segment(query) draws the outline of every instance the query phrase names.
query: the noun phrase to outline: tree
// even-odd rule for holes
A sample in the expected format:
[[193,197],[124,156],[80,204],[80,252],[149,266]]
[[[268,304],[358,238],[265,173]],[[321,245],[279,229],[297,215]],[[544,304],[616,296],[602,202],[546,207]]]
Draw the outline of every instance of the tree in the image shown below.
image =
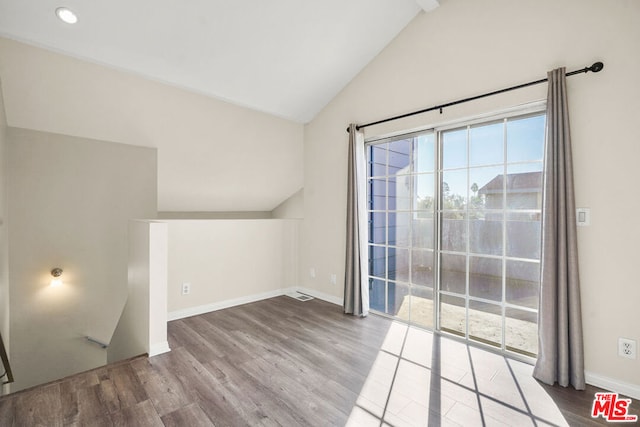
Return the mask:
[[445,196],[450,192],[450,188],[447,182],[443,182],[442,185],[442,191]]
[[[485,201],[483,195],[478,195],[479,186],[474,182],[470,189],[474,194],[470,197],[469,204],[470,209],[476,210],[480,209],[484,209]],[[476,213],[472,216],[477,216],[480,214]]]

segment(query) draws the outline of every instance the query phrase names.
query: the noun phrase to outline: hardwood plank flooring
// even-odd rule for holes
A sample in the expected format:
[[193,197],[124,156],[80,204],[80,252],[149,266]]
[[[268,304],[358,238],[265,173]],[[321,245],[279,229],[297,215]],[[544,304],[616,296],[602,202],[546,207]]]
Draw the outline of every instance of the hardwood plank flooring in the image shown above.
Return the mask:
[[[365,319],[343,315],[340,307],[317,300],[302,302],[284,296],[171,322],[167,325],[171,352],[151,358],[141,356],[0,398],[0,426],[343,426],[421,426],[530,425],[573,426],[608,425],[604,419],[589,417],[594,393],[601,390],[588,386],[585,392],[542,385],[531,377],[532,367],[477,348],[373,315]],[[631,415],[640,413],[638,402],[633,400]]]

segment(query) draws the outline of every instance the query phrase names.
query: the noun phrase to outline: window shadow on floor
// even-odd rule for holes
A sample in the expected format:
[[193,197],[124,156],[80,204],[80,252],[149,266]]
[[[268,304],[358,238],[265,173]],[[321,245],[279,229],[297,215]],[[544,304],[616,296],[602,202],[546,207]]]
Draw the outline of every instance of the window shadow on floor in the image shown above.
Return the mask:
[[558,406],[543,386],[532,377],[533,366],[484,349],[479,348],[445,336],[397,322],[393,322],[352,411],[347,426],[438,426],[442,425],[463,426],[503,425],[510,426],[565,426],[569,425]]

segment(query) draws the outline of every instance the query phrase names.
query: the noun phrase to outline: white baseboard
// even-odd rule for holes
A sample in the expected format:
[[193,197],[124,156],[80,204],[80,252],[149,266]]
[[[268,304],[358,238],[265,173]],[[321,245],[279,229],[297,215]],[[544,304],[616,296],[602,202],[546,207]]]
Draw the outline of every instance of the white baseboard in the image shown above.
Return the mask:
[[302,287],[298,287],[294,289],[301,293],[309,295],[321,300],[338,305],[343,306],[343,298],[336,297],[322,292]]
[[170,347],[169,346],[168,341],[163,341],[165,342],[155,343],[150,345],[149,353],[149,357],[152,357],[161,354],[166,353],[171,351]]
[[295,291],[295,288],[288,288],[284,289],[279,289],[263,293],[250,295],[232,299],[222,301],[189,308],[170,312],[168,314],[168,321],[176,320],[197,315],[245,304],[254,302],[283,295],[288,292]]
[[254,302],[279,296],[285,295],[289,293],[298,292],[309,295],[313,297],[333,304],[342,305],[343,299],[322,292],[301,287],[291,287],[289,288],[283,288],[263,293],[250,295],[222,301],[170,312],[168,314],[167,320],[170,321],[207,313],[236,306]]
[[586,383],[610,391],[619,393],[635,399],[640,399],[640,385],[628,383],[615,379],[596,374],[589,372],[585,372]]

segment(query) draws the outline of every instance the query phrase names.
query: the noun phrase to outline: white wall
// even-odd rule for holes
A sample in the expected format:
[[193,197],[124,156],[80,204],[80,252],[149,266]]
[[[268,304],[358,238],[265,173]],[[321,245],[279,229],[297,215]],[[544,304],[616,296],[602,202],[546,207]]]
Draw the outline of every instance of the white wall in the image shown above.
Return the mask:
[[287,219],[302,219],[304,215],[304,189],[302,188],[292,195],[275,208],[271,213],[272,218]]
[[[10,353],[10,303],[8,269],[8,222],[7,213],[8,209],[7,200],[7,138],[6,133],[7,129],[1,81],[0,82],[0,330],[7,352]],[[2,388],[0,388],[0,396],[2,393]]]
[[272,218],[272,213],[269,211],[262,211],[258,212],[252,211],[237,211],[235,212],[158,212],[158,219],[171,219],[186,220],[205,219],[209,220],[214,219],[268,219]]
[[107,352],[107,362],[111,363],[145,353],[152,356],[169,351],[167,339],[167,294],[168,228],[166,223],[152,221],[132,220],[129,225],[128,299],[115,331]]
[[[109,343],[122,311],[127,293],[127,220],[134,218],[153,218],[156,213],[156,153],[154,149],[136,147],[21,129],[8,128],[9,217],[12,224],[9,237],[11,317],[11,353],[16,381],[13,391],[102,365],[106,360],[106,351],[97,346],[87,343],[84,337],[88,335]],[[54,267],[63,268],[64,286],[53,288],[49,286],[50,270]]]
[[[173,319],[221,308],[231,302],[236,303],[280,294],[282,289],[296,286],[297,264],[298,220],[263,220],[169,220],[168,302],[169,318]],[[186,282],[191,284],[191,292],[187,295],[181,295],[181,285]]]
[[[622,336],[640,341],[640,311],[635,307],[640,298],[637,273],[637,243],[640,239],[636,218],[640,202],[633,189],[640,176],[637,164],[640,152],[635,124],[640,114],[640,86],[637,82],[640,57],[637,53],[640,36],[640,2],[629,0],[606,1],[602,0],[457,0],[441,2],[441,7],[428,14],[422,13],[305,128],[304,222],[301,231],[301,251],[300,272],[301,285],[341,297],[344,267],[347,136],[345,129],[350,122],[363,123],[545,77],[547,71],[560,66],[577,69],[601,59],[606,66],[601,73],[576,76],[568,79],[578,207],[591,207],[592,226],[578,229],[583,304],[586,368],[592,378],[599,376],[640,388],[640,361],[617,357],[617,338]],[[446,109],[442,115],[435,112],[367,129],[366,136],[373,136],[497,110],[546,97],[546,85],[540,86]],[[341,279],[338,286],[331,286],[327,278],[335,271]],[[310,267],[316,268],[316,280],[309,277]]]
[[5,39],[0,38],[0,77],[4,81],[7,116],[9,126],[158,148],[158,210],[170,212],[190,211],[201,212],[248,211],[269,212],[303,185],[303,125],[156,82],[134,75]]
[[[147,352],[149,356],[154,356],[169,351],[169,347],[167,337],[167,330],[168,308],[167,302],[168,292],[167,286],[168,282],[168,224],[160,222],[149,222],[147,226],[149,230],[148,250],[149,254],[149,279],[147,287],[147,291],[149,308],[149,322],[148,345]],[[132,264],[130,259],[129,272],[131,275],[131,268]]]

